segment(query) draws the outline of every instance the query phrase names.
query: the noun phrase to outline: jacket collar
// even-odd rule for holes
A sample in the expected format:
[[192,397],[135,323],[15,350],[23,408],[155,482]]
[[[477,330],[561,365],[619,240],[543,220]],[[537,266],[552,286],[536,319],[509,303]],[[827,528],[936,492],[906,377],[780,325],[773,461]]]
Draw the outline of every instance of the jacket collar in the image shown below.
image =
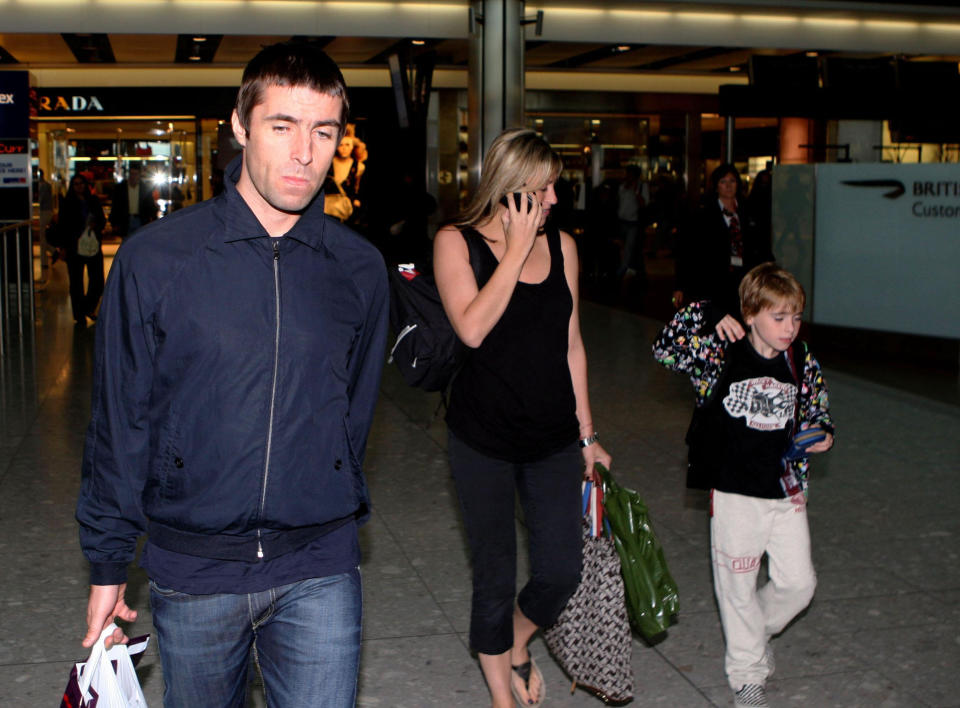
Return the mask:
[[[242,166],[242,152],[230,162],[225,171],[224,235],[223,242],[230,242],[265,237],[269,238],[269,235],[238,191],[236,185],[240,177]],[[325,223],[323,207],[323,194],[321,189],[317,196],[306,207],[295,224],[283,237],[290,237],[318,250],[323,246]]]

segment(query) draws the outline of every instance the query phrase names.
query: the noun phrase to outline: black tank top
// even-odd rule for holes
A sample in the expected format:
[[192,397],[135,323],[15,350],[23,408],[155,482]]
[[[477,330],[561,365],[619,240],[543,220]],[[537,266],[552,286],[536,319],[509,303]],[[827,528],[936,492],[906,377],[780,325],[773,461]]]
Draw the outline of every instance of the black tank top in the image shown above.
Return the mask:
[[[545,280],[538,284],[518,283],[503,315],[478,348],[472,351],[453,383],[446,421],[450,430],[468,445],[489,456],[513,462],[529,462],[542,459],[576,441],[579,430],[574,393],[567,359],[569,328],[573,302],[566,280],[559,231],[548,224],[546,235],[550,257],[550,270]],[[499,264],[489,246],[481,249],[481,288]]]

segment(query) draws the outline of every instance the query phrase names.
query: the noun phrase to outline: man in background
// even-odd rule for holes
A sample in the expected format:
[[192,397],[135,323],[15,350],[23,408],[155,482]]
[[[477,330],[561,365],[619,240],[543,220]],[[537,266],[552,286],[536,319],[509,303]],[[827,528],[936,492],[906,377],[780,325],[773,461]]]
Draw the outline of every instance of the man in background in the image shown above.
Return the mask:
[[124,239],[134,234],[139,228],[157,218],[157,205],[153,197],[152,192],[141,180],[141,166],[133,162],[128,168],[128,175],[126,180],[117,184],[113,190],[112,203],[109,219],[114,233]]

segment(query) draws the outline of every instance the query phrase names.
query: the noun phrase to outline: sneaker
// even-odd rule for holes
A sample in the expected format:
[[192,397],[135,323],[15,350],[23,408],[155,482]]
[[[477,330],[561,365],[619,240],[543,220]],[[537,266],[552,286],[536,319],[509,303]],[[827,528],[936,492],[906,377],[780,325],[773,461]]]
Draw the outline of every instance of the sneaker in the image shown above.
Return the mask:
[[769,708],[769,704],[764,686],[757,684],[745,684],[739,690],[735,692],[735,696],[734,707],[760,708]]

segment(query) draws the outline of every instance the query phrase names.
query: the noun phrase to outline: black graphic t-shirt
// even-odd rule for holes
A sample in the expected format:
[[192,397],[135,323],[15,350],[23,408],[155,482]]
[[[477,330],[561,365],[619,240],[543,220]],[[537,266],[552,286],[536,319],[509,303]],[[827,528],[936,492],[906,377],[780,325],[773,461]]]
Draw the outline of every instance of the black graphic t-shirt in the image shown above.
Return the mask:
[[782,457],[792,432],[797,387],[785,355],[767,359],[758,354],[746,337],[728,347],[725,358],[725,369],[721,386],[715,393],[720,404],[712,407],[716,418],[713,422],[718,432],[715,477],[715,488],[722,491],[764,498],[782,498],[784,494],[780,484],[780,477],[783,471]]

